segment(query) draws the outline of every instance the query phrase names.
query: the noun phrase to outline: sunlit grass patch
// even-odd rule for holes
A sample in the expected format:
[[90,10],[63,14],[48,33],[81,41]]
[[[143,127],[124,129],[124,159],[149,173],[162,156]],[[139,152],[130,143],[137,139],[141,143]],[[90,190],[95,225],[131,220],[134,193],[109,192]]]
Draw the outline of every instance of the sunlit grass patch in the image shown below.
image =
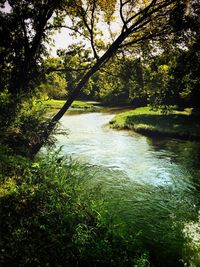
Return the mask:
[[[71,108],[92,110],[94,109],[94,106],[93,105],[83,101],[80,101],[76,100],[75,102],[74,100],[71,106]],[[59,109],[64,105],[66,101],[65,100],[61,100],[49,99],[51,100],[47,100],[43,103],[49,107],[53,109]]]
[[200,129],[199,116],[195,116],[191,114],[191,109],[187,109],[182,111],[173,110],[165,114],[160,110],[155,111],[148,107],[143,107],[133,110],[129,111],[119,114],[114,117],[110,123],[113,128],[124,129],[131,129],[135,131],[143,134],[152,135],[163,135],[171,137],[183,138],[194,139],[200,139]]

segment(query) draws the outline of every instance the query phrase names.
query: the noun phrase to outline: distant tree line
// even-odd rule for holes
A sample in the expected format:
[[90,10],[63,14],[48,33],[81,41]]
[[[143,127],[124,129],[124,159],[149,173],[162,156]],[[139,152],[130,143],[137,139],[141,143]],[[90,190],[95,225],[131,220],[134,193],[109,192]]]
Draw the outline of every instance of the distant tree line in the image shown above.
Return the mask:
[[[0,0],[0,8],[0,108],[0,120],[1,142],[13,136],[18,137],[21,133],[22,143],[25,142],[23,136],[30,135],[31,129],[30,125],[34,125],[34,133],[36,137],[26,142],[31,155],[34,156],[47,141],[59,120],[77,97],[89,97],[109,103],[117,104],[123,102],[137,104],[149,103],[157,107],[172,105],[198,107],[197,99],[199,98],[199,46],[200,5],[198,0],[147,0],[142,1],[120,0],[87,0],[83,1],[61,0],[56,1],[52,0]],[[81,44],[72,45],[65,51],[58,51],[59,59],[48,59],[46,44],[50,44],[54,33],[63,28],[71,30],[73,36],[78,39],[82,38],[90,42],[90,50],[83,48]],[[55,98],[66,98],[66,104],[48,121],[41,111],[36,110],[36,104],[42,93]],[[121,27],[118,32],[110,34],[110,41],[104,41],[100,21],[109,27],[114,19],[117,12]],[[66,16],[72,23],[66,26],[65,20]],[[29,110],[33,110],[32,115]]]

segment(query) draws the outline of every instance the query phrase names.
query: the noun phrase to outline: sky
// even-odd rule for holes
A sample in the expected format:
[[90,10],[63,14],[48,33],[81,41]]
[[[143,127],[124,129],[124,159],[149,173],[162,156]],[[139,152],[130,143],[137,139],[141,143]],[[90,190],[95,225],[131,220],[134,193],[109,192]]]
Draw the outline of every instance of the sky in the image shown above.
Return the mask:
[[62,29],[60,32],[56,33],[53,37],[54,43],[54,47],[48,47],[48,49],[50,53],[52,56],[56,56],[56,50],[59,49],[65,49],[71,44],[75,42],[75,40],[74,38],[70,36],[70,31],[66,29]]
[[7,13],[10,12],[11,7],[10,6],[6,0],[5,5],[5,7],[4,8],[0,7],[0,11],[1,10]]
[[[62,28],[60,32],[56,33],[53,37],[55,45],[54,47],[51,47],[50,51],[51,55],[56,56],[56,50],[62,48],[64,49],[68,47],[70,44],[74,43],[78,43],[79,41],[83,41],[83,42],[86,46],[90,47],[90,42],[80,37],[77,39],[74,37],[70,36],[70,30]],[[98,24],[97,24],[99,29],[103,32],[103,37],[101,38],[107,41],[111,40],[110,37],[108,29],[108,27],[105,22],[104,24],[102,19]],[[116,33],[121,28],[119,22],[115,21],[113,21],[111,25],[111,29],[113,33]],[[65,22],[66,25],[71,25],[71,23],[69,19],[66,19]]]
[[[75,37],[70,36],[70,30],[66,29],[67,28],[63,28],[53,36],[54,44],[54,46],[51,46],[47,45],[47,48],[49,52],[52,56],[56,56],[57,55],[56,51],[58,50],[56,49],[66,49],[70,44],[77,43],[81,41],[82,41],[87,45],[85,46],[90,46],[90,44],[88,41],[84,40],[80,37],[80,39],[75,39]],[[101,20],[98,24],[98,26],[102,31],[104,35],[104,37],[102,37],[106,40],[109,40],[109,36],[108,29],[102,21]],[[11,8],[7,1],[5,4],[5,8],[1,8],[0,6],[0,10],[5,11],[3,12],[9,13]],[[117,22],[113,22],[113,23],[111,26],[113,32],[116,32],[120,27],[118,23]],[[66,19],[65,22],[66,25],[71,25],[71,23],[69,19]]]
[[[70,31],[66,29],[62,29],[61,31],[56,33],[53,37],[54,43],[55,46],[50,48],[51,47],[47,46],[52,56],[56,56],[56,50],[62,48],[64,49],[68,47],[67,46],[74,42],[73,38],[70,36],[69,32]],[[5,4],[5,8],[1,8],[0,6],[0,10],[4,12],[9,13],[11,8],[7,1]]]

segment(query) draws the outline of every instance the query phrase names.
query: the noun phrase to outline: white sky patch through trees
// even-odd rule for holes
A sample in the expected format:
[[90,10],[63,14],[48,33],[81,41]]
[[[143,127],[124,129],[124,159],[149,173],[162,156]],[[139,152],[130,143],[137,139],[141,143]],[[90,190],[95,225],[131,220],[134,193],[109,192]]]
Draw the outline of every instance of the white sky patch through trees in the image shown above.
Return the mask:
[[[54,46],[48,46],[49,51],[52,56],[56,56],[56,50],[59,49],[66,49],[69,45],[77,43],[82,42],[86,45],[86,47],[90,48],[91,46],[89,41],[80,36],[76,38],[73,36],[71,36],[72,31],[68,29],[64,28],[63,28],[53,36]],[[108,42],[112,42],[113,41],[111,37],[110,32],[111,32],[114,39],[116,35],[120,30],[122,26],[120,16],[115,12],[114,16],[114,20],[110,23],[110,26],[106,23],[105,22],[102,14],[100,14],[100,18],[101,18],[97,24],[97,28],[101,31],[102,31],[103,36],[99,36],[96,38],[100,37],[103,41]],[[65,25],[69,26],[73,26],[69,18],[67,16],[65,20]]]

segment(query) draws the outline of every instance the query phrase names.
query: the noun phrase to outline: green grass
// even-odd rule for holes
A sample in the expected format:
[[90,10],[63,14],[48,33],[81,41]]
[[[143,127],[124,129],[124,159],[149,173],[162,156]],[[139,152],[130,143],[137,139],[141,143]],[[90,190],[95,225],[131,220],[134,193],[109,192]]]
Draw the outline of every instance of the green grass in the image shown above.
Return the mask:
[[[94,109],[94,106],[93,105],[83,101],[74,101],[71,106],[71,108],[77,109],[92,110]],[[64,100],[58,100],[50,99],[45,101],[45,106],[46,104],[48,108],[49,107],[53,109],[59,109],[63,106],[66,101]]]
[[148,107],[142,107],[134,110],[129,111],[116,115],[110,122],[113,128],[122,129],[130,129],[142,134],[151,135],[159,135],[173,137],[177,138],[192,139],[200,139],[200,128],[199,117],[191,114],[192,109],[186,109],[182,111],[173,110],[167,114],[163,114],[161,110],[155,111],[152,110]]
[[[12,151],[0,146],[0,190],[1,224],[2,237],[0,241],[0,249],[1,253],[0,266],[19,266],[23,267],[46,266],[53,267],[57,266],[100,267],[148,267],[152,266],[173,267],[184,267],[183,262],[179,259],[185,259],[188,263],[193,252],[187,255],[186,245],[187,240],[183,234],[184,223],[192,220],[197,217],[198,210],[192,201],[187,198],[183,199],[168,187],[164,188],[147,185],[134,184],[128,178],[118,171],[114,171],[101,167],[84,165],[64,156],[60,155],[58,151],[37,159],[33,162],[24,157],[13,155]],[[198,266],[198,263],[190,266]]]
[[[91,267],[112,266],[120,267],[133,266],[133,262],[141,262],[136,266],[143,267],[149,267],[148,255],[145,249],[138,246],[136,240],[138,235],[138,231],[133,231],[131,236],[127,233],[122,235],[119,225],[116,228],[111,216],[106,213],[106,198],[103,200],[104,195],[106,190],[102,188],[101,184],[97,182],[97,170],[85,165],[80,164],[68,158],[63,157],[57,152],[48,155],[34,162],[20,156],[12,156],[11,151],[1,147],[0,154],[0,198],[2,230],[3,235],[0,244],[0,249],[1,253],[0,262],[0,266],[19,266],[23,267],[32,266],[47,266],[51,267],[58,266],[62,267],[85,266]],[[104,175],[99,173],[99,177]],[[115,232],[111,231],[115,228]]]

